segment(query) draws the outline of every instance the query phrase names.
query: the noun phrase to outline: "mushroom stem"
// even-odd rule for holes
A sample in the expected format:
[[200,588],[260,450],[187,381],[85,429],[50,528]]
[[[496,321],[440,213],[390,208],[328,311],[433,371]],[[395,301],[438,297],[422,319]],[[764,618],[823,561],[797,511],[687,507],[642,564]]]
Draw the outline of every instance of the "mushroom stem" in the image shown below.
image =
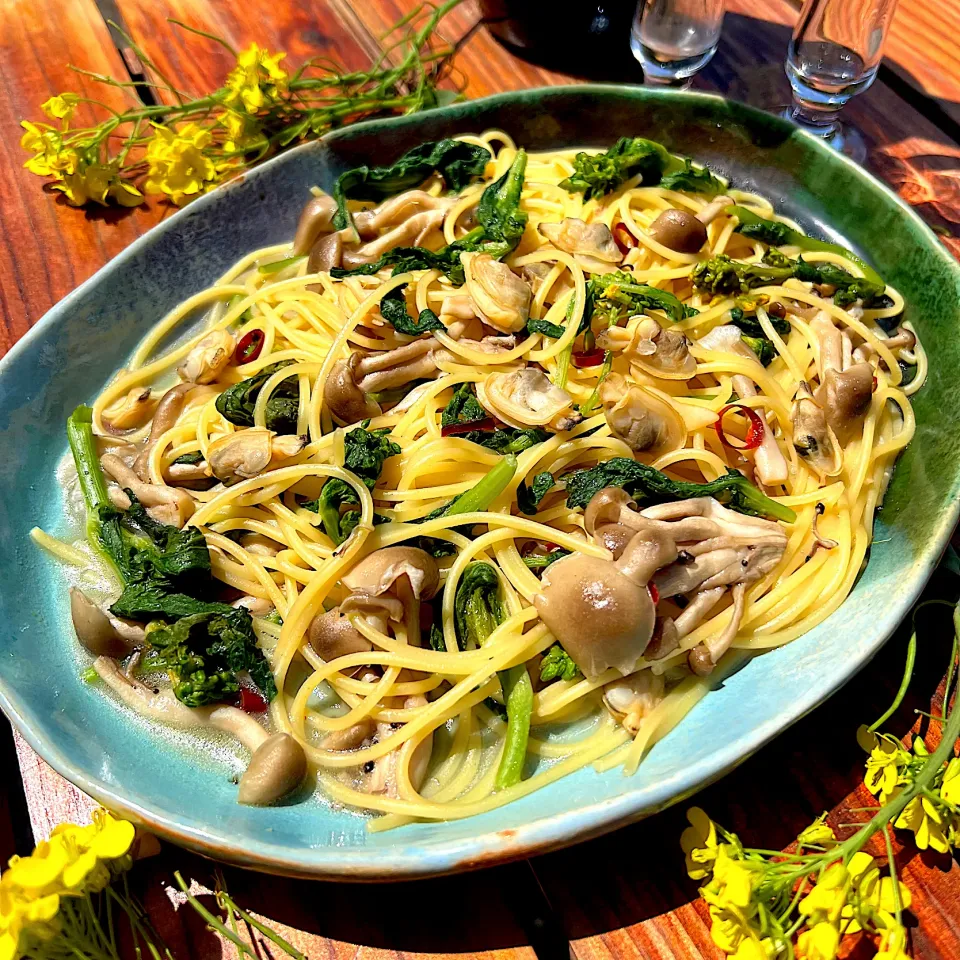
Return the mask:
[[706,205],[696,214],[696,218],[704,225],[708,225],[722,213],[724,212],[726,208],[735,202],[731,197],[722,194]]
[[727,587],[716,587],[711,589],[699,591],[693,599],[675,620],[675,626],[681,639],[693,631],[719,602],[726,592]]
[[124,490],[129,488],[145,507],[157,507],[168,508],[163,511],[163,521],[180,528],[195,511],[196,505],[192,497],[183,489],[142,482],[135,472],[119,457],[114,454],[104,454],[101,458],[101,466]]
[[161,398],[154,413],[149,436],[144,447],[134,461],[134,470],[141,480],[148,481],[149,457],[160,436],[175,425],[182,411],[187,395],[199,385],[191,382],[181,382],[165,392]]
[[420,602],[413,590],[408,578],[404,577],[396,581],[395,590],[403,605],[404,611],[404,626],[408,644],[417,647],[421,646],[420,611]]
[[745,596],[746,584],[740,583],[733,588],[733,606],[730,621],[718,637],[709,639],[693,648],[688,655],[688,662],[692,671],[699,676],[705,676],[710,674],[721,657],[727,652],[736,636],[742,619],[745,605]]

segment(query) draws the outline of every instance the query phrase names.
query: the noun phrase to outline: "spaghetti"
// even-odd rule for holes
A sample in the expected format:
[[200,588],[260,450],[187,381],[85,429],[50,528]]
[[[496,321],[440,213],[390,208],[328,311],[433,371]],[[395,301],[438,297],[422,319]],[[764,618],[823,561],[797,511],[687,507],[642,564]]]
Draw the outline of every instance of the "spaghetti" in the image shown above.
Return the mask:
[[[897,456],[914,434],[909,396],[920,387],[927,362],[910,328],[898,325],[904,300],[890,287],[864,293],[865,265],[851,254],[790,243],[799,235],[764,198],[713,180],[713,187],[630,172],[612,190],[570,189],[584,166],[574,149],[523,156],[506,133],[495,131],[453,142],[490,152],[480,172],[451,197],[440,171],[392,193],[347,202],[350,223],[336,224],[333,201],[317,190],[296,241],[255,251],[159,322],[92,407],[92,424],[114,502],[123,510],[138,498],[156,522],[202,531],[222,599],[248,611],[277,689],[266,725],[296,740],[330,800],[379,814],[369,829],[475,815],[529,793],[589,764],[630,772],[711,686],[714,665],[793,640],[829,616],[846,598],[866,558],[874,515]],[[522,184],[512,216],[522,232],[512,243],[482,218],[498,183],[502,200],[519,165]],[[770,244],[742,227],[749,215],[787,229],[788,242]],[[579,620],[599,582],[622,620],[611,625],[599,602],[589,624]],[[163,351],[161,347],[200,311],[204,330]],[[463,246],[451,267],[443,251]],[[85,556],[59,551],[72,564]]]

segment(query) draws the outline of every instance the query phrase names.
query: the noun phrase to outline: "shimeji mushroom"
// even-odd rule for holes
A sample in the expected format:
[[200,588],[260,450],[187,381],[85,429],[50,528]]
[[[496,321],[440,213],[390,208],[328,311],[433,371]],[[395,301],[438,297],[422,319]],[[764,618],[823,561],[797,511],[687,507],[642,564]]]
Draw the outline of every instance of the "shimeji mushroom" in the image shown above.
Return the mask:
[[149,456],[161,436],[175,426],[183,410],[187,395],[196,388],[196,384],[189,382],[182,382],[167,390],[161,398],[154,412],[149,435],[132,467],[142,481],[147,482],[149,477]]
[[[308,629],[308,641],[313,649],[326,663],[350,654],[370,651],[373,647],[372,643],[358,631],[349,618],[337,606],[330,610],[317,615],[312,621]],[[350,677],[365,669],[362,664],[346,672]],[[378,621],[375,625],[380,629],[382,623]]]
[[623,255],[616,242],[609,227],[602,223],[588,223],[578,218],[566,218],[558,223],[541,223],[538,227],[539,232],[557,248],[574,256],[577,262],[584,270],[594,273],[606,273],[622,261]]
[[433,557],[421,549],[407,546],[381,548],[371,553],[341,578],[351,595],[341,603],[340,610],[344,613],[356,612],[372,622],[382,632],[386,632],[387,621],[402,623],[408,644],[418,646],[420,642],[420,601],[434,598],[439,587],[439,570]]
[[[769,485],[783,483],[788,479],[788,466],[771,429],[765,418],[759,413],[764,438],[754,452],[754,466],[757,477],[763,484]],[[757,392],[752,380],[743,374],[732,376],[731,385],[741,399],[757,397]]]
[[203,338],[187,355],[176,371],[182,380],[195,384],[207,384],[216,380],[232,359],[237,342],[228,331],[220,329],[213,331]]
[[131,468],[116,454],[104,454],[101,458],[101,464],[104,470],[118,485],[107,488],[112,501],[118,508],[128,509],[131,502],[124,491],[130,489],[147,510],[150,516],[160,522],[181,528],[195,511],[196,503],[187,491],[177,488],[143,482]]
[[117,658],[124,657],[132,651],[132,644],[120,632],[109,617],[79,589],[72,587],[69,592],[72,620],[76,634],[83,647],[96,656],[103,656]]
[[[399,796],[397,769],[403,744],[381,757],[361,765],[359,772],[358,787],[363,793],[386,795],[394,798]],[[432,751],[433,737],[432,733],[419,742],[413,750],[409,763],[409,778],[414,790],[419,790],[425,777]],[[391,723],[378,723],[372,739],[373,743],[382,742],[397,732]],[[427,705],[427,699],[421,695],[406,697],[403,704],[405,709],[412,709]]]
[[[688,657],[692,671],[708,673],[733,641],[742,619],[745,587],[771,571],[781,559],[788,539],[777,523],[736,513],[707,497],[656,505],[637,511],[635,502],[621,488],[607,487],[597,493],[584,511],[585,531],[613,553],[612,561],[575,554],[553,563],[543,575],[541,592],[534,600],[540,616],[587,677],[594,678],[612,667],[626,677],[634,673],[642,659],[660,659],[676,649],[683,637],[693,631],[729,591],[734,599],[731,619],[721,634],[693,648]],[[676,619],[658,614],[650,586],[664,599],[682,596],[688,605]],[[618,712],[627,715],[620,698]]]
[[823,409],[827,423],[842,445],[858,433],[871,403],[874,386],[874,370],[867,361],[853,362],[853,350],[850,335],[836,327],[831,316],[826,311],[820,311],[810,325],[818,340],[820,356],[820,385],[815,393],[816,401]]
[[704,207],[698,214],[694,215],[687,211],[673,208],[664,211],[651,223],[648,233],[659,244],[680,253],[691,254],[699,251],[707,239],[706,227],[728,206],[734,201],[726,196],[720,196]]
[[370,394],[399,387],[418,379],[433,379],[440,373],[437,363],[438,359],[451,360],[451,356],[434,337],[424,337],[391,350],[364,355],[358,352],[336,362],[324,384],[324,403],[340,423],[349,424],[379,416],[383,410]]
[[818,473],[824,476],[835,476],[841,472],[843,464],[843,453],[838,439],[827,421],[824,410],[817,402],[807,382],[800,381],[791,411],[791,417],[793,433],[793,445],[800,457]]
[[225,483],[233,483],[258,476],[265,471],[299,454],[307,444],[307,436],[279,435],[264,428],[251,427],[220,437],[209,445],[207,452],[207,461],[214,476]]
[[255,720],[238,708],[226,705],[191,708],[178,701],[169,689],[155,691],[121,671],[115,660],[100,655],[94,663],[94,667],[100,677],[126,705],[142,716],[181,729],[209,728],[226,732],[241,742],[252,754],[239,783],[238,802],[250,805],[268,805],[281,799],[298,788],[306,775],[307,763],[303,748],[295,738],[286,733],[270,734]]

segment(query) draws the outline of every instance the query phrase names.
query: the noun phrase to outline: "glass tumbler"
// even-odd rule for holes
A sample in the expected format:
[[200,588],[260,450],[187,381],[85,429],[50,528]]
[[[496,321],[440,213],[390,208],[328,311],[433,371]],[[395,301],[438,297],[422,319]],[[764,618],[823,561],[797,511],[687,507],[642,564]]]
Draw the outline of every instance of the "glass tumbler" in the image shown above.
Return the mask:
[[786,114],[801,126],[857,159],[862,160],[865,149],[859,132],[840,122],[839,114],[850,99],[868,88],[874,80],[881,61],[885,39],[896,8],[897,0],[805,0],[787,55],[785,68],[793,93],[793,104]]
[[647,83],[677,86],[686,86],[692,78],[714,55],[720,38],[724,9],[724,0],[639,0],[631,32],[631,51],[643,67]]

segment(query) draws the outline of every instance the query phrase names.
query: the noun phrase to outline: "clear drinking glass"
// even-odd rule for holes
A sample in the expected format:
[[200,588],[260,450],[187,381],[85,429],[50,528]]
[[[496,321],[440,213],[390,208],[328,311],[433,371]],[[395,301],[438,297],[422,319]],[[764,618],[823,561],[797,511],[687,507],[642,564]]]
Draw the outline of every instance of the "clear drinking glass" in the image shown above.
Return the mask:
[[636,59],[642,64],[646,81],[650,83],[685,87],[691,79],[714,55],[720,38],[724,9],[724,0],[639,0],[631,32],[631,49]]
[[785,67],[793,92],[793,103],[786,115],[810,132],[823,138],[855,159],[862,161],[866,152],[862,136],[855,130],[839,121],[839,114],[850,99],[870,86],[874,80],[881,60],[885,38],[896,8],[897,0],[805,0],[788,52]]

